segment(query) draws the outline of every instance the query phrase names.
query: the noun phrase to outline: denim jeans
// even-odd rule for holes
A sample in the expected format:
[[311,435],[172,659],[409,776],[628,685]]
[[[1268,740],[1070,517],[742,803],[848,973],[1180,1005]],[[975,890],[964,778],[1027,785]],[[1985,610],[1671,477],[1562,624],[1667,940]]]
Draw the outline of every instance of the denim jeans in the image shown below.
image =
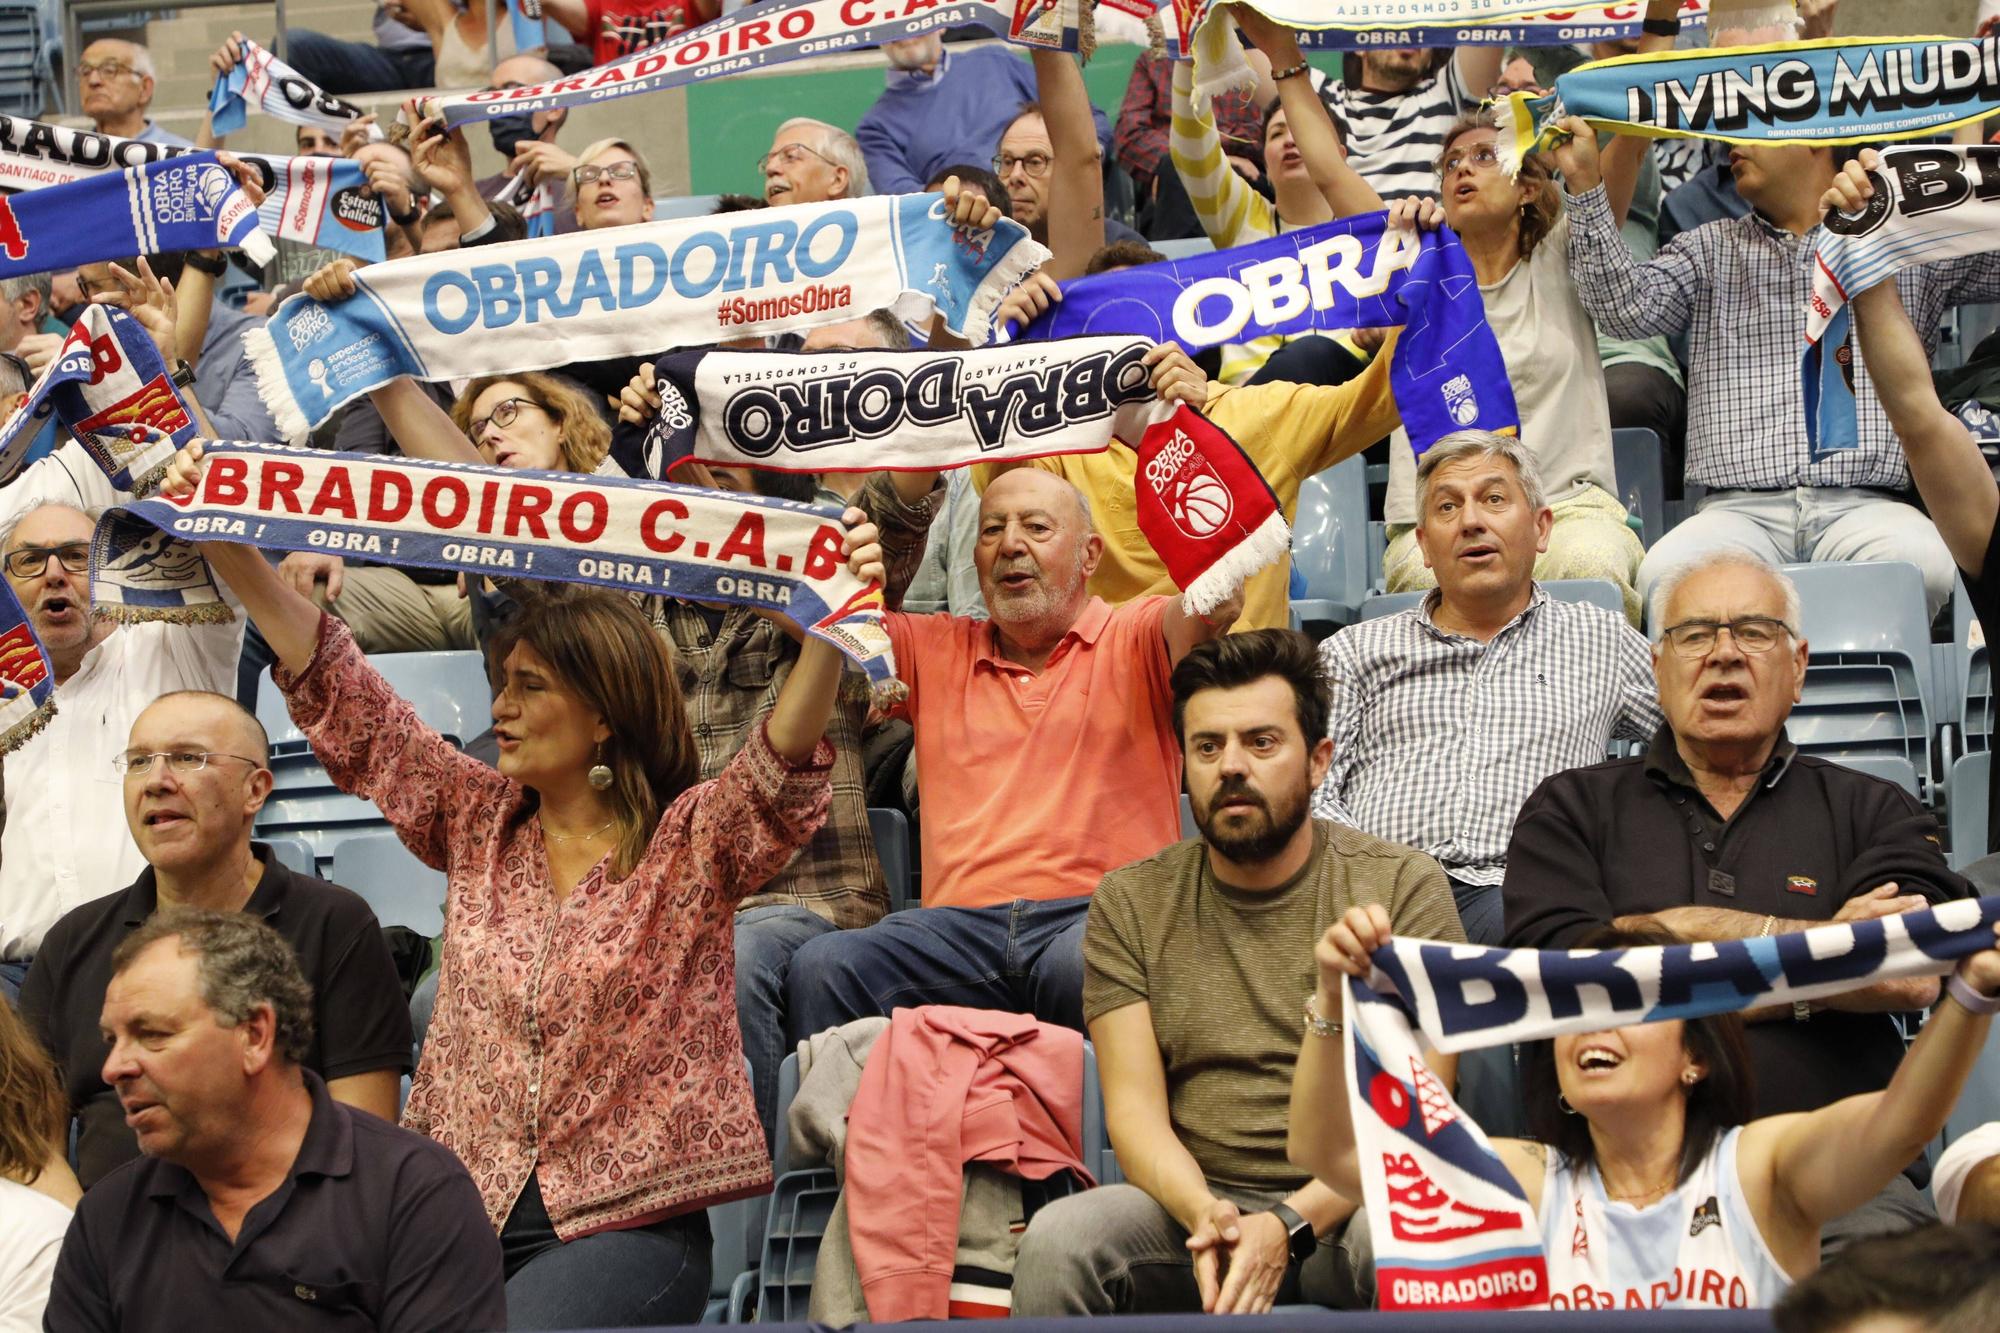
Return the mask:
[[974,909],[935,907],[894,913],[870,928],[830,933],[808,943],[794,956],[789,981],[788,1031],[793,1041],[858,1018],[887,1014],[897,1007],[942,1004],[1030,1013],[1044,1021],[1082,1029],[1082,943],[1089,897],[1026,901]]
[[808,942],[837,928],[799,904],[777,903],[739,910],[734,923],[735,999],[744,1051],[749,1063],[757,1112],[765,1133],[767,1151],[775,1152],[776,1117],[779,1068],[791,1047],[786,1038],[786,983],[796,952]]
[[532,1173],[501,1233],[509,1328],[516,1330],[592,1329],[698,1323],[706,1309],[711,1281],[712,1243],[706,1211],[677,1216],[645,1227],[598,1232],[566,1243],[557,1239]]
[[419,48],[385,51],[370,43],[343,40],[310,30],[294,30],[288,34],[288,62],[304,77],[326,91],[337,95],[428,88],[433,82],[435,59],[432,50]]
[[19,993],[29,966],[28,963],[0,962],[0,998],[18,1008]]
[[1504,934],[1503,885],[1476,885],[1449,878],[1449,884],[1467,941],[1473,944],[1498,947],[1502,944]]

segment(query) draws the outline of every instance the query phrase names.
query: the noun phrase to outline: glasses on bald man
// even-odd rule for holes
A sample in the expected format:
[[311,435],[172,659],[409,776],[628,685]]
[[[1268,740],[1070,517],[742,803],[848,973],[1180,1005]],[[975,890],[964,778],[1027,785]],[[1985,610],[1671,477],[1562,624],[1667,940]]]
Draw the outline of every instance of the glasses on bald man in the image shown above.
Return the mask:
[[1663,634],[1679,656],[1691,659],[1706,657],[1715,647],[1723,630],[1728,631],[1740,651],[1747,654],[1761,654],[1774,648],[1782,636],[1792,633],[1790,627],[1780,620],[1768,617],[1746,617],[1726,622],[1703,620],[1686,621],[1666,629]]

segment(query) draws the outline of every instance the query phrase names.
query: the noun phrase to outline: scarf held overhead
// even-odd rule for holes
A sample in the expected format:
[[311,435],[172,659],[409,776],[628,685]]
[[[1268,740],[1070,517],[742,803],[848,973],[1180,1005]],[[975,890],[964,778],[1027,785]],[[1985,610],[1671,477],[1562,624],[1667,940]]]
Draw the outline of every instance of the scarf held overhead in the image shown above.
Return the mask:
[[880,586],[856,579],[843,555],[844,529],[835,510],[650,481],[384,458],[239,442],[219,442],[208,449],[201,484],[186,500],[145,499],[107,513],[93,542],[92,585],[96,613],[116,619],[183,619],[200,612],[202,562],[187,541],[225,541],[284,551],[323,552],[484,576],[568,582],[764,608],[834,645],[879,682],[893,675]]
[[53,696],[55,683],[51,664],[10,583],[0,579],[0,755],[10,753],[43,728],[57,710]]
[[262,112],[290,124],[321,128],[337,134],[365,113],[358,107],[329,95],[255,42],[246,38],[241,42],[243,57],[234,68],[217,79],[210,97],[211,126],[218,136],[233,133],[245,127],[248,107],[253,104]]
[[[1290,533],[1274,493],[1234,439],[1192,409],[1155,400],[1145,359],[1152,343],[1124,338],[1082,338],[954,352],[932,350],[805,353],[704,351],[671,354],[657,363],[656,389],[663,403],[639,450],[646,473],[660,476],[692,460],[792,472],[929,471],[1071,453],[1102,452],[1117,436],[1134,442],[1137,521],[1196,615],[1211,610],[1289,549]],[[629,444],[632,428],[620,427],[621,444]]]
[[1345,1046],[1349,1102],[1367,1209],[1373,1221],[1379,1299],[1383,1309],[1463,1310],[1543,1307],[1549,1299],[1545,1258],[1535,1213],[1488,1140],[1423,1064],[1418,1031],[1431,1049],[1449,1053],[1653,1021],[1676,1020],[1821,998],[1875,983],[1948,971],[1957,959],[1993,946],[2000,897],[1949,902],[1933,909],[1763,938],[1596,951],[1505,950],[1397,939],[1375,953],[1370,978],[1347,980]]
[[1511,175],[1527,155],[1556,142],[1555,121],[1579,115],[1597,129],[1645,137],[1691,137],[1745,144],[1788,142],[1845,144],[1925,137],[1982,119],[2000,109],[2000,40],[1843,38],[1829,40],[1625,56],[1586,64],[1557,77],[1553,93],[1541,97],[1519,92],[1505,98],[1496,113],[1501,164]]
[[907,3],[903,0],[770,0],[681,32],[638,53],[543,85],[476,91],[437,99],[443,117],[453,126],[516,113],[584,105],[672,88],[743,71],[775,67],[805,57],[861,48],[959,25],[976,24],[1021,45],[1074,51],[1089,45],[1078,29],[1089,22],[1089,0],[939,0],[934,3]]
[[1259,337],[1367,327],[1405,326],[1392,354],[1389,378],[1414,450],[1420,454],[1445,433],[1472,428],[1518,433],[1519,419],[1504,361],[1489,325],[1471,261],[1450,229],[1419,233],[1387,228],[1384,212],[1285,233],[1248,246],[1096,275],[1063,285],[1063,298],[1027,328],[1024,338],[1125,334],[1178,343],[1190,353]]
[[[266,197],[258,212],[260,228],[268,235],[334,249],[371,262],[384,258],[381,202],[366,190],[366,177],[358,164],[344,158],[294,157],[240,153],[236,157],[257,171]],[[0,188],[29,189],[75,181],[122,169],[189,155],[198,149],[109,136],[0,114]]]
[[1912,146],[1884,149],[1879,169],[1869,174],[1875,191],[1860,213],[1829,213],[1815,245],[1812,291],[1808,299],[1801,380],[1806,428],[1814,457],[1859,445],[1852,367],[1854,351],[1848,299],[1914,265],[2000,249],[2000,147]]
[[438,380],[524,371],[837,323],[886,308],[907,322],[942,315],[952,333],[984,342],[1003,294],[1049,256],[1019,224],[1004,218],[990,231],[958,232],[945,221],[941,195],[884,196],[602,229],[393,261],[355,272],[356,295],[327,305],[301,293],[284,301],[266,325],[245,334],[262,397],[287,437],[295,440],[357,395],[402,376]]
[[198,429],[151,337],[134,317],[117,307],[91,303],[73,327],[58,354],[32,386],[18,409],[0,427],[0,485],[11,479],[24,463],[27,451],[52,411],[93,457],[119,491],[144,492],[156,483],[179,446],[195,438]]
[[241,248],[259,263],[269,262],[276,250],[259,230],[257,211],[231,172],[219,164],[212,153],[199,153],[0,198],[0,277],[65,270],[89,263],[190,249]]

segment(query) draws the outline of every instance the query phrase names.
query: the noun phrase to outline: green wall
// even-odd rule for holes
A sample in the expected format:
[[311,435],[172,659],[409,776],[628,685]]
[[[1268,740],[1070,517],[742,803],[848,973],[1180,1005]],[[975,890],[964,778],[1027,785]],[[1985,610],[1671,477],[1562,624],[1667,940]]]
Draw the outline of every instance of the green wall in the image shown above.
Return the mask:
[[[808,116],[853,129],[884,88],[883,65],[871,64],[863,67],[736,77],[692,85],[686,88],[690,194],[735,193],[761,194],[763,184],[754,164],[768,149],[777,126],[789,117]],[[1114,122],[1140,48],[1120,44],[1099,50],[1085,69],[1086,85],[1094,102]],[[1315,63],[1336,70],[1338,56],[1314,56]]]

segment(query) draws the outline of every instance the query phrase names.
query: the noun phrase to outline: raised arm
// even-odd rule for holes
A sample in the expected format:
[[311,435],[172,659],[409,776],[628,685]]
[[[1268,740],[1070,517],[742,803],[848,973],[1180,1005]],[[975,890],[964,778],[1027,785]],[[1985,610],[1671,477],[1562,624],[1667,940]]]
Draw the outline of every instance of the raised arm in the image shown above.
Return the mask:
[[1385,206],[1377,191],[1348,165],[1327,107],[1314,90],[1295,32],[1246,5],[1233,11],[1243,31],[1268,59],[1293,141],[1328,208],[1320,215],[1284,219],[1288,223],[1307,226],[1336,218],[1378,211]]
[[[1953,995],[1932,1014],[1884,1090],[1843,1099],[1819,1110],[1755,1121],[1744,1130],[1738,1168],[1749,1187],[1753,1209],[1760,1191],[1780,1218],[1788,1215],[1813,1235],[1823,1223],[1861,1206],[1920,1154],[1941,1130],[1985,1044],[1990,1017],[1972,1012]],[[1960,961],[1959,978],[1982,998],[2000,993],[2000,950],[1989,948]]]
[[1068,53],[1037,48],[1032,54],[1044,122],[1052,144],[1053,161],[1049,186],[1048,235],[1053,258],[1045,270],[1061,281],[1082,275],[1089,260],[1105,243],[1103,183],[1100,146],[1096,135],[1093,111],[1080,69]]
[[[766,724],[766,735],[779,757],[796,768],[806,765],[821,741],[833,706],[845,658],[826,640],[808,634],[801,647],[799,659],[778,696]],[[862,580],[881,584],[886,579],[877,529],[860,508],[849,508],[844,515],[848,527],[843,543],[851,571]]]
[[1680,234],[1643,265],[1634,258],[1620,231],[1620,222],[1604,189],[1603,164],[1595,130],[1579,117],[1566,118],[1561,125],[1570,137],[1548,151],[1563,179],[1570,228],[1569,258],[1578,296],[1600,333],[1622,339],[1677,333],[1688,326],[1709,271],[1704,227]]
[[1219,249],[1266,238],[1277,231],[1274,208],[1227,161],[1211,107],[1197,111],[1192,99],[1192,62],[1175,61],[1171,77],[1172,112],[1168,145],[1173,169],[1179,174],[1193,210],[1210,240]]

